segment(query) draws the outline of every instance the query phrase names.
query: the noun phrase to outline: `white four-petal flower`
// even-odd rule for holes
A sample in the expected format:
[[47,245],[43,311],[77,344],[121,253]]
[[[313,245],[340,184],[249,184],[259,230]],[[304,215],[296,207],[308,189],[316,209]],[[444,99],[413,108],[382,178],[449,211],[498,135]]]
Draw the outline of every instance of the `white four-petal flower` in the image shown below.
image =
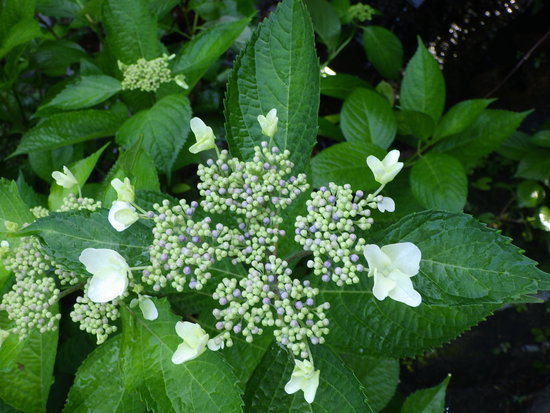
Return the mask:
[[52,178],[56,181],[57,185],[61,186],[67,189],[79,184],[75,177],[69,169],[65,166],[63,166],[64,173],[57,171],[52,172]]
[[135,212],[135,208],[131,204],[127,202],[117,201],[113,201],[112,205],[109,211],[108,219],[113,228],[119,232],[123,231],[129,227],[139,219],[139,215]]
[[190,122],[190,126],[196,138],[196,143],[189,148],[190,152],[195,154],[206,150],[215,148],[215,136],[211,127],[208,127],[199,117],[193,117]]
[[180,321],[176,323],[175,329],[179,337],[183,339],[183,343],[180,344],[172,356],[172,361],[174,364],[178,364],[195,359],[199,356],[206,350],[206,346],[209,339],[208,335],[198,324],[185,321],[183,322]]
[[421,256],[421,252],[417,246],[409,242],[390,244],[380,248],[376,245],[372,244],[366,245],[364,249],[364,254],[369,266],[369,275],[374,277],[373,295],[379,300],[383,300],[388,296],[394,300],[398,301],[413,307],[420,305],[422,299],[419,293],[414,289],[411,278],[419,272]]
[[295,366],[291,375],[291,379],[287,383],[284,389],[287,394],[292,394],[301,389],[304,393],[304,399],[311,404],[314,400],[319,383],[320,370],[315,370],[313,364],[308,360],[299,360],[295,359]]
[[103,303],[108,302],[124,294],[127,288],[130,269],[124,258],[116,251],[109,249],[102,249],[86,248],[80,255],[79,260],[85,267],[87,271],[93,274],[88,286],[87,295],[91,301],[98,303]]
[[376,181],[384,185],[393,180],[395,177],[403,167],[403,163],[398,161],[400,154],[399,150],[391,150],[382,161],[373,155],[369,155],[366,160],[366,163],[373,173]]
[[212,351],[217,351],[224,348],[225,346],[225,342],[222,335],[219,335],[210,339],[209,339],[207,344],[208,348]]
[[134,202],[135,192],[134,194],[134,189],[128,177],[125,177],[123,182],[118,178],[116,178],[111,181],[111,185],[117,193],[117,201],[127,202],[130,203]]
[[266,136],[273,138],[273,137],[277,131],[278,120],[277,113],[277,109],[271,109],[266,116],[262,115],[258,115],[257,119],[262,129],[262,133]]

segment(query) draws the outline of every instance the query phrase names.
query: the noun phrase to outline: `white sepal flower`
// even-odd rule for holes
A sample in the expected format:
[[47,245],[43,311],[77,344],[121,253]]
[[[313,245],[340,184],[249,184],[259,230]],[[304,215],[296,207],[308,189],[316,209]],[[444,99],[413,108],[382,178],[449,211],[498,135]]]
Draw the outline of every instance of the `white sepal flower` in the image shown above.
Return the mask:
[[304,398],[310,405],[314,400],[319,383],[320,370],[314,370],[313,364],[308,360],[299,360],[295,359],[295,366],[291,375],[291,378],[284,388],[285,392],[291,395],[301,389],[304,393]]
[[108,219],[113,228],[119,232],[123,231],[129,227],[139,219],[139,215],[135,212],[135,208],[131,204],[127,202],[118,201],[114,201],[109,211]]
[[215,136],[211,127],[208,127],[199,117],[193,117],[190,122],[190,126],[196,138],[196,143],[189,148],[190,152],[195,154],[206,150],[215,148]]
[[262,115],[258,115],[257,119],[262,129],[262,133],[266,136],[273,138],[273,137],[277,131],[278,120],[277,113],[277,109],[271,109],[266,116]]
[[88,286],[87,295],[91,301],[98,303],[103,303],[108,302],[124,294],[128,284],[128,277],[130,273],[130,269],[124,258],[116,251],[109,249],[102,249],[86,248],[80,255],[79,260],[85,267],[87,271],[93,274]]
[[177,348],[172,357],[172,361],[174,364],[178,364],[195,359],[199,356],[206,350],[206,346],[209,339],[208,335],[198,324],[185,321],[183,322],[176,322],[176,326],[175,328],[178,336],[184,340]]
[[212,351],[216,351],[224,348],[225,346],[225,342],[222,336],[218,334],[218,336],[208,340],[207,347]]
[[420,305],[422,298],[418,292],[414,289],[411,278],[418,273],[421,259],[421,252],[417,246],[409,242],[390,244],[380,248],[376,245],[372,244],[366,245],[364,249],[364,254],[369,266],[369,275],[374,277],[373,295],[379,300],[383,300],[388,296],[392,299],[403,303],[413,307]]
[[385,157],[381,162],[377,157],[370,155],[368,156],[366,162],[369,168],[370,168],[374,175],[375,180],[381,184],[386,184],[394,179],[395,177],[403,167],[403,163],[398,161],[400,154],[399,150],[391,150]]
[[154,303],[148,295],[140,295],[137,299],[135,298],[131,300],[130,307],[133,308],[138,305],[143,315],[144,319],[152,321],[158,319],[158,311]]
[[384,211],[393,212],[395,211],[395,203],[393,199],[389,197],[383,197],[382,199],[377,205],[378,210],[383,213]]
[[75,177],[69,169],[65,166],[63,166],[64,173],[57,171],[52,172],[51,177],[56,181],[57,185],[61,186],[67,189],[79,184]]
[[135,194],[134,189],[128,177],[124,178],[124,182],[117,178],[116,178],[111,181],[111,185],[117,193],[117,201],[127,202],[130,203],[134,202]]

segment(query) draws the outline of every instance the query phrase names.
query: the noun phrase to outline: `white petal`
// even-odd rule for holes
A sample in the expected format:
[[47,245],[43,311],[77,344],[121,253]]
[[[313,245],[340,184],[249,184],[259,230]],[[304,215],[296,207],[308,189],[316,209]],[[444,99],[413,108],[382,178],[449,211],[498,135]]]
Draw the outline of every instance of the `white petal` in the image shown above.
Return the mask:
[[208,134],[208,130],[209,128],[200,118],[196,117],[195,117],[190,120],[190,126],[198,141],[199,140],[201,136],[202,137]]
[[396,282],[387,277],[385,277],[375,272],[374,277],[373,294],[377,299],[381,301],[385,299],[393,289],[396,285]]
[[174,364],[180,364],[187,361],[191,360],[197,357],[198,355],[195,349],[194,349],[189,346],[185,342],[180,344],[174,353],[171,359]]
[[120,232],[123,231],[129,227],[139,219],[139,215],[135,212],[135,208],[127,202],[119,201],[114,201],[109,211],[108,219],[110,224],[112,225],[114,229]]
[[386,168],[389,166],[393,165],[398,162],[400,154],[400,150],[391,150],[385,157],[382,162]]
[[278,121],[277,114],[277,109],[274,108],[270,110],[267,115],[266,118],[273,122],[274,121]]
[[104,303],[112,300],[122,295],[125,291],[127,287],[128,281],[126,274],[122,274],[118,272],[111,272],[107,273],[99,274],[93,276],[90,281],[87,294],[91,301],[98,303]]
[[208,348],[212,351],[216,351],[224,348],[224,340],[222,337],[218,336],[211,339],[209,339],[207,344]]
[[421,296],[414,288],[411,279],[408,277],[402,277],[398,280],[394,289],[390,292],[389,297],[396,301],[398,301],[408,305],[412,307],[416,307],[420,305],[422,300]]
[[421,252],[417,246],[409,242],[390,244],[382,247],[381,251],[389,257],[392,262],[394,267],[398,269],[408,276],[415,276],[419,271],[419,266],[421,259]]
[[381,249],[377,245],[373,244],[367,244],[364,248],[363,252],[368,264],[369,270],[369,275],[371,275],[371,271],[377,268],[380,270],[390,265],[391,261]]
[[149,320],[156,320],[158,317],[158,311],[153,301],[149,298],[145,297],[141,297],[139,301],[139,306],[142,312],[144,319]]
[[382,201],[379,202],[377,206],[380,212],[386,212],[384,211],[393,212],[395,211],[395,203],[393,199],[389,197],[383,197]]
[[299,378],[295,378],[291,377],[291,379],[286,384],[284,388],[285,392],[288,394],[292,394],[296,392],[301,389],[300,383],[301,385],[301,381]]
[[124,258],[116,251],[109,249],[100,249],[88,248],[83,250],[79,257],[80,262],[85,266],[87,271],[95,275],[102,272],[108,272],[116,270],[126,273],[130,269]]
[[305,385],[303,389],[305,401],[306,400],[310,405],[314,400],[319,383],[319,379],[320,371],[318,370],[316,371],[315,371],[311,377],[307,379]]
[[375,171],[379,171],[382,167],[382,162],[376,157],[372,155],[369,155],[366,160],[366,162],[368,166],[375,174],[376,175]]

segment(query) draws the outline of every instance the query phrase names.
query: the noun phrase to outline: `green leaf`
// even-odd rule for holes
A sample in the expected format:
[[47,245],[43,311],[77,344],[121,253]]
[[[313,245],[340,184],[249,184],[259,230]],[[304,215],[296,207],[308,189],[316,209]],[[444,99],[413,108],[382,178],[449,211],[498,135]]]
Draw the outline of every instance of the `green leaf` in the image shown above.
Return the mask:
[[341,99],[346,99],[352,91],[358,88],[370,88],[370,85],[364,80],[358,77],[349,74],[339,73],[337,75],[322,77],[320,81],[320,92],[324,95]]
[[160,315],[155,321],[144,320],[141,313],[133,313],[127,309],[123,312],[122,361],[129,378],[125,387],[138,389],[149,410],[157,412],[238,412],[242,411],[241,404],[241,392],[237,379],[226,362],[219,353],[207,350],[197,358],[178,365],[174,364],[170,359],[181,341],[175,331],[175,325],[180,318],[171,313],[167,300],[154,300]]
[[83,250],[87,248],[103,248],[115,250],[123,256],[131,266],[145,265],[149,263],[149,256],[147,248],[152,242],[152,231],[140,221],[136,222],[129,228],[122,232],[117,232],[110,224],[107,218],[108,210],[102,210],[91,212],[85,210],[60,213],[52,213],[47,217],[39,219],[18,233],[22,235],[37,234],[46,246],[50,255],[54,257],[56,261],[61,261],[65,266],[82,271],[82,266],[78,258]]
[[532,208],[540,204],[545,198],[545,191],[543,187],[538,183],[534,181],[523,181],[517,186],[516,190],[516,194],[518,201],[518,206]]
[[11,181],[1,178],[0,181],[0,220],[5,221],[10,221],[19,224],[29,223],[35,220],[34,215],[30,212],[28,207],[21,198],[15,181]]
[[145,0],[105,0],[103,7],[103,20],[106,36],[106,41],[111,51],[118,60],[126,64],[134,64],[140,57],[149,60],[157,57],[161,54],[162,48],[160,41],[158,40],[156,19],[149,9],[149,3]]
[[186,82],[191,90],[207,70],[235,41],[243,31],[249,22],[249,18],[244,18],[239,20],[227,22],[219,23],[205,30],[184,45],[177,54],[172,65],[172,72],[175,74],[184,73]]
[[431,388],[420,390],[414,393],[407,398],[402,406],[401,413],[445,413],[445,394],[451,376],[447,376],[440,384]]
[[531,143],[536,144],[534,145],[545,147],[550,147],[550,130],[541,130],[532,136],[531,141]]
[[348,96],[344,103],[341,114],[341,127],[344,135],[348,141],[362,143],[372,143],[386,150],[394,140],[397,129],[397,124],[391,107],[387,99],[372,90],[364,89],[357,89]]
[[550,178],[550,149],[539,149],[529,153],[521,159],[518,165],[516,176],[528,179],[543,180]]
[[501,143],[516,130],[523,120],[530,112],[513,112],[502,110],[497,110],[485,109],[468,128],[459,133],[449,137],[439,142],[433,149],[434,152],[446,153],[453,156],[457,159],[466,167],[470,167],[476,164],[477,161],[494,150],[498,148]]
[[410,178],[410,183],[412,191],[417,200],[425,207],[429,209],[439,209],[456,212],[462,211],[466,202],[468,190],[468,184],[466,174],[463,167],[460,162],[453,157],[445,154],[429,153],[418,160],[412,167]]
[[385,151],[377,146],[369,143],[360,143],[345,142],[333,145],[322,151],[312,159],[311,164],[313,186],[318,188],[331,182],[341,185],[349,184],[355,189],[370,190],[378,188],[379,184],[374,181],[374,177],[366,162],[367,156],[373,155],[381,159],[385,156]]
[[412,135],[423,141],[432,136],[435,126],[433,119],[427,114],[421,112],[406,110],[402,110],[395,113],[398,125],[398,133],[402,135]]
[[531,136],[523,132],[516,131],[503,141],[501,145],[497,148],[496,152],[506,158],[518,161],[520,160],[530,152],[536,148],[531,142]]
[[308,404],[304,399],[302,390],[290,395],[284,391],[284,386],[290,379],[294,364],[293,357],[278,345],[273,344],[256,369],[247,386],[245,397],[246,412],[268,412],[272,413],[295,412],[350,412],[374,412],[367,403],[361,384],[353,374],[331,350],[324,346],[315,346],[311,348],[316,369],[320,370],[319,386],[313,404]]
[[58,109],[69,110],[87,108],[93,106],[106,100],[121,90],[121,85],[118,80],[108,76],[102,75],[94,75],[83,77],[75,83],[69,85],[46,104],[41,106],[37,111],[43,112],[47,109]]
[[431,116],[433,120],[437,123],[443,111],[445,102],[445,84],[444,79],[438,64],[419,38],[417,51],[407,65],[401,86],[400,93],[400,99],[401,109],[417,111],[425,113]]
[[368,59],[380,74],[386,78],[395,79],[399,77],[401,68],[403,65],[403,48],[399,39],[390,31],[380,26],[372,26],[365,27],[363,34],[363,45]]
[[71,387],[63,413],[81,413],[95,411],[100,412],[143,413],[146,409],[137,392],[126,389],[124,385],[126,378],[124,373],[119,364],[120,356],[121,336],[119,335],[110,339],[91,353],[78,369],[74,383]]
[[314,29],[319,36],[322,42],[331,50],[337,49],[341,31],[341,24],[337,13],[332,4],[325,0],[304,0],[312,20]]
[[18,22],[10,28],[6,36],[2,40],[0,44],[0,59],[4,57],[9,51],[18,46],[24,44],[37,37],[42,36],[38,22],[32,18],[27,18]]
[[[45,412],[50,388],[53,382],[53,369],[55,360],[58,337],[57,331],[50,331],[42,334],[34,329],[25,340],[20,341],[17,335],[11,334],[4,342],[0,348],[0,398],[17,409],[27,413]],[[51,311],[56,312],[57,308]]]
[[[41,43],[39,49],[31,56],[38,68],[44,71],[49,75],[53,75],[60,76],[64,75],[67,68],[70,64],[76,63],[88,57],[86,51],[79,45],[77,43],[61,39],[59,40],[47,40]],[[51,16],[51,14],[46,14],[47,16]]]
[[279,120],[274,142],[281,150],[290,150],[290,158],[297,170],[304,170],[309,162],[312,148],[316,142],[317,122],[319,103],[319,65],[315,53],[313,29],[306,9],[301,1],[285,0],[279,4],[275,12],[262,22],[245,49],[236,60],[229,84],[225,101],[226,129],[230,151],[235,156],[242,159],[250,159],[253,155],[253,148],[267,138],[262,135],[257,116],[276,108]]
[[56,148],[102,137],[113,135],[119,126],[121,119],[115,115],[107,111],[97,110],[85,110],[56,114],[51,116],[41,122],[24,135],[17,149],[11,156],[23,154],[36,151],[42,151]]
[[116,139],[119,144],[128,147],[135,144],[139,138],[143,136],[142,148],[150,155],[158,169],[169,175],[178,154],[186,142],[189,131],[189,122],[191,118],[191,110],[188,99],[181,95],[169,95],[160,100],[150,109],[140,112],[127,120],[117,132]]
[[449,109],[441,119],[434,134],[434,139],[438,140],[444,137],[462,132],[474,122],[490,103],[494,102],[497,99],[473,99],[460,102]]
[[353,372],[358,379],[363,385],[367,399],[372,409],[377,412],[381,411],[391,399],[397,387],[399,380],[399,360],[379,358],[366,355],[362,355],[347,353],[339,354],[345,363]]
[[[69,166],[69,170],[72,172],[81,188],[83,187],[93,170],[99,158],[109,143],[107,143],[97,151],[86,158],[80,160]],[[56,210],[63,204],[63,198],[67,197],[70,193],[77,193],[77,187],[67,188],[60,186],[54,181],[51,186],[48,201],[49,208],[52,212]]]

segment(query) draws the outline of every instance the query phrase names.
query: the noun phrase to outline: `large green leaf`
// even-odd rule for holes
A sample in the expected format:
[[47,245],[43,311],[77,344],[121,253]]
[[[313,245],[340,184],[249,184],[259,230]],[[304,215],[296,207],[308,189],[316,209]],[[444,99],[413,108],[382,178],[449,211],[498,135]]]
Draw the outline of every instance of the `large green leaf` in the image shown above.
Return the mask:
[[397,129],[397,124],[391,107],[388,100],[374,91],[360,88],[352,92],[345,101],[341,113],[341,127],[346,140],[351,142],[366,143],[373,143],[384,149],[388,148],[394,139]]
[[363,45],[368,59],[382,76],[391,79],[396,79],[399,77],[401,68],[403,64],[403,49],[400,40],[390,31],[383,27],[371,25],[365,28],[363,34]]
[[280,149],[288,149],[291,153],[291,159],[299,170],[306,168],[316,139],[317,123],[319,103],[319,65],[315,53],[313,29],[306,9],[301,1],[285,0],[276,9],[259,27],[246,47],[236,61],[228,87],[225,103],[226,126],[227,138],[232,154],[242,159],[251,159],[254,147],[267,138],[262,135],[257,116],[276,108],[279,121],[274,141]]
[[27,413],[40,413],[45,411],[50,388],[53,382],[53,369],[55,360],[58,337],[57,331],[50,331],[42,334],[34,329],[25,340],[20,341],[17,335],[11,334],[3,343],[0,348],[0,398],[17,409]]
[[110,339],[91,353],[78,369],[74,383],[71,387],[63,413],[82,413],[94,411],[98,412],[141,413],[146,410],[144,405],[136,391],[129,390],[124,387],[125,379],[125,374],[119,363],[121,354],[120,347],[122,336],[118,335]]
[[448,376],[439,384],[431,388],[419,390],[408,397],[402,406],[401,413],[445,413],[445,393],[451,376]]
[[154,106],[135,115],[127,120],[120,128],[116,136],[117,142],[127,148],[133,145],[143,136],[142,147],[151,157],[158,168],[168,175],[171,171],[178,154],[186,142],[189,131],[189,123],[191,116],[191,110],[188,99],[182,95],[169,95],[158,101]]
[[461,132],[445,139],[439,142],[433,149],[436,152],[443,152],[453,156],[460,161],[464,166],[469,167],[475,165],[477,161],[499,147],[502,142],[515,131],[530,111],[522,112],[514,112],[502,110],[495,110],[487,109],[482,112],[470,126]]
[[75,83],[69,85],[47,103],[39,108],[40,111],[50,108],[69,110],[87,108],[95,105],[104,101],[120,91],[121,85],[118,80],[108,76],[102,75],[92,75],[90,76],[84,76]]
[[402,109],[422,112],[431,116],[437,124],[444,108],[445,100],[445,84],[444,79],[438,64],[419,38],[417,51],[407,65],[400,90],[400,104]]
[[530,152],[522,158],[518,165],[516,176],[528,179],[545,180],[550,178],[550,149],[537,148],[539,149]]
[[267,412],[272,413],[295,412],[324,412],[328,413],[343,412],[373,412],[368,404],[361,384],[353,374],[331,350],[324,346],[315,346],[311,348],[316,369],[320,370],[319,386],[313,404],[308,404],[304,399],[302,390],[289,396],[284,390],[284,386],[290,379],[294,364],[293,357],[285,350],[278,345],[273,344],[256,369],[247,386],[245,397],[245,408],[247,412]]
[[26,18],[21,20],[11,27],[5,38],[2,38],[0,42],[0,59],[4,57],[7,53],[15,47],[24,44],[37,37],[41,36],[40,26],[37,21],[32,18]]
[[33,221],[34,217],[25,203],[21,198],[16,183],[13,181],[9,181],[3,178],[0,181],[0,220],[5,221],[10,221],[19,224],[29,223]]
[[63,146],[98,138],[113,135],[121,123],[121,119],[117,116],[107,111],[97,110],[86,110],[55,114],[51,116],[41,122],[24,135],[17,149],[11,156],[23,154],[36,151],[41,151],[58,148]]
[[177,365],[170,360],[181,341],[175,331],[175,325],[180,319],[171,313],[167,299],[155,301],[160,316],[154,321],[145,320],[141,314],[133,313],[128,309],[123,313],[122,362],[128,375],[125,387],[137,389],[150,410],[157,412],[183,412],[187,413],[220,412],[241,412],[241,391],[237,378],[219,353],[208,350],[196,359]]
[[150,60],[159,56],[162,50],[161,42],[158,39],[156,18],[149,9],[149,3],[145,0],[105,0],[103,7],[103,19],[106,35],[106,41],[115,57],[120,61],[126,64],[133,64],[140,58],[144,58]]
[[429,209],[439,209],[457,212],[463,209],[467,198],[468,184],[466,174],[461,163],[453,157],[445,154],[429,153],[418,160],[414,165],[411,171],[410,178],[411,189],[417,200],[425,207]]
[[340,73],[330,76],[322,77],[320,83],[320,92],[324,95],[341,99],[346,99],[352,91],[358,88],[370,88],[371,86],[364,80],[356,76],[344,73]]
[[337,48],[339,42],[341,30],[341,24],[337,12],[330,2],[326,0],[304,0],[311,17],[315,31],[323,42],[331,51]]
[[194,86],[207,70],[234,42],[243,31],[249,22],[248,18],[227,22],[219,23],[202,32],[190,41],[184,44],[174,59],[172,66],[172,70],[174,74],[183,73],[190,90]]
[[[76,162],[72,165],[69,168],[78,182],[81,188],[83,187],[93,170],[102,153],[109,144],[107,143],[97,151],[89,156]],[[71,193],[77,193],[77,187],[67,188],[57,185],[57,183],[53,182],[50,188],[50,193],[48,199],[48,204],[51,211],[57,210],[63,204],[63,199]]]
[[95,212],[83,211],[74,211],[62,213],[52,213],[47,217],[37,220],[32,224],[21,231],[21,235],[36,234],[43,240],[51,255],[68,267],[82,271],[82,267],[79,260],[80,253],[86,248],[101,248],[112,249],[120,253],[128,262],[132,266],[148,264],[148,255],[147,248],[152,242],[151,230],[141,222],[137,222],[123,232],[117,232],[110,224],[107,218],[108,210],[103,209]]
[[312,179],[314,187],[318,187],[326,185],[330,182],[334,182],[340,185],[349,184],[355,189],[370,190],[375,189],[380,186],[374,179],[372,172],[368,167],[366,163],[367,156],[373,155],[381,159],[385,156],[385,151],[379,147],[370,143],[345,142],[333,145],[322,151],[312,159],[311,163]]
[[434,139],[438,139],[455,134],[460,133],[473,123],[489,104],[493,102],[496,99],[473,99],[460,102],[449,109],[441,119],[434,134]]
[[366,396],[372,409],[376,412],[382,410],[391,399],[395,392],[399,381],[399,360],[395,359],[378,358],[363,354],[341,353],[340,356],[348,367],[352,370],[355,375],[363,385]]
[[409,110],[401,110],[395,113],[398,126],[398,133],[402,135],[412,135],[421,140],[425,141],[431,136],[434,130],[435,126],[434,122],[431,116],[421,112]]

